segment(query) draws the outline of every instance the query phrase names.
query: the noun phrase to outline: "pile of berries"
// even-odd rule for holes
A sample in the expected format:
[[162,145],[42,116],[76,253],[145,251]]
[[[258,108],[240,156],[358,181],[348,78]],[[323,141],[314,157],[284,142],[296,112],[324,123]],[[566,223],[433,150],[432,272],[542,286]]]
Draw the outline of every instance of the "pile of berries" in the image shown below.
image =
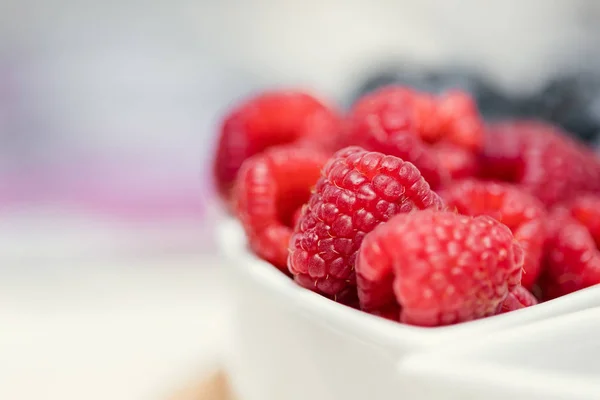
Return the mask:
[[461,91],[431,94],[400,86],[388,86],[362,96],[345,114],[309,94],[295,91],[271,91],[246,100],[227,115],[222,124],[214,166],[217,189],[228,208],[239,219],[246,233],[251,250],[303,286],[331,300],[392,320],[420,326],[441,326],[482,318],[523,308],[600,283],[600,160],[593,152],[558,128],[538,121],[509,121],[485,124],[472,97]]

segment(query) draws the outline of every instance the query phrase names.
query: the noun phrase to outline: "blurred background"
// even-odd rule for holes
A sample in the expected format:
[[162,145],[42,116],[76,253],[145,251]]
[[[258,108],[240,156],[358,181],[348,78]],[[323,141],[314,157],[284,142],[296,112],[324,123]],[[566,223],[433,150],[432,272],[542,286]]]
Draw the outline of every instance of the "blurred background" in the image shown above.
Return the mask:
[[267,86],[309,87],[345,107],[360,93],[381,84],[398,81],[434,90],[456,85],[471,89],[488,115],[541,115],[566,126],[586,140],[595,142],[600,112],[598,68],[600,60],[600,3],[593,0],[419,0],[178,0],[166,1],[4,0],[0,2],[0,327],[0,398],[123,399],[160,398],[178,384],[217,363],[226,325],[227,289],[222,279],[211,233],[217,220],[211,190],[209,165],[220,115],[240,98]]

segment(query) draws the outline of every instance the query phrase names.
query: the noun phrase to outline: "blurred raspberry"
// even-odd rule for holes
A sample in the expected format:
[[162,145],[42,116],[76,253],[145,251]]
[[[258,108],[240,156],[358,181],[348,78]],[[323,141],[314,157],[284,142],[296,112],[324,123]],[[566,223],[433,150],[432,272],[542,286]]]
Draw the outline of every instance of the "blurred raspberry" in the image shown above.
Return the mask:
[[295,91],[271,91],[248,99],[233,109],[223,120],[214,165],[214,173],[217,187],[221,195],[227,199],[239,168],[246,159],[272,146],[295,142],[301,142],[309,146],[332,150],[341,126],[341,120],[336,112],[316,98],[308,94]]
[[516,183],[539,198],[545,204],[549,206],[569,199],[580,193],[595,192],[600,189],[600,162],[590,150],[551,125],[534,121],[515,121],[492,125],[488,130],[485,147],[481,158],[482,176],[491,179],[497,179]]
[[565,206],[571,215],[573,217],[584,225],[588,230],[596,242],[597,247],[600,243],[600,195],[586,194],[588,195],[582,195],[573,200]]
[[359,99],[353,108],[351,113],[354,119],[368,119],[370,115],[377,115],[383,126],[393,126],[396,122],[408,119],[411,123],[412,131],[425,142],[434,143],[446,141],[471,151],[477,151],[483,146],[484,134],[483,124],[475,104],[467,93],[456,91],[452,91],[437,97],[400,86],[387,86],[366,95]]
[[[549,220],[549,231],[546,246],[544,271],[540,279],[540,287],[545,300],[552,299],[600,283],[600,254],[597,247],[598,236],[594,237],[584,223],[577,220],[570,215],[569,209],[560,207],[551,214]],[[589,227],[594,227],[593,222]]]
[[439,98],[437,103],[437,115],[439,120],[442,136],[451,143],[471,151],[476,152],[482,148],[484,140],[484,125],[478,111],[477,106],[469,94],[464,92],[454,90],[446,93]]
[[477,157],[471,152],[461,147],[448,143],[441,143],[433,147],[432,151],[434,152],[438,160],[442,170],[453,180],[459,180],[476,176],[478,172],[478,164]]
[[[344,145],[358,145],[370,151],[375,151],[398,157],[415,165],[432,188],[435,189],[447,180],[447,175],[443,170],[438,159],[428,144],[424,143],[416,133],[414,117],[409,108],[397,108],[395,103],[375,101],[369,104],[363,103],[359,104],[354,112],[350,114],[346,122],[347,126],[343,135]],[[408,103],[410,95],[406,94]],[[398,92],[397,96],[405,92]]]
[[457,66],[446,65],[441,68],[430,68],[417,63],[408,62],[404,59],[391,65],[385,64],[359,82],[358,87],[353,98],[360,97],[382,87],[393,85],[407,86],[419,91],[426,92],[434,95],[443,93],[449,90],[460,89],[470,94],[474,99],[483,115],[494,119],[512,117],[523,114],[523,99],[519,96],[510,96],[502,91],[492,82],[476,70]]

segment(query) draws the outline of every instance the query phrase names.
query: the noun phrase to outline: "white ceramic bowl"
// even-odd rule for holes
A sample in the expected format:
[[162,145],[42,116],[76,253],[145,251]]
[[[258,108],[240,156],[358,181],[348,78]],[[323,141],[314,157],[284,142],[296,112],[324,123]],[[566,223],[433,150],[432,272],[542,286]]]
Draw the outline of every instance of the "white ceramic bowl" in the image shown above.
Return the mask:
[[529,324],[506,329],[484,337],[405,357],[400,361],[399,374],[412,382],[413,386],[419,390],[419,399],[476,399],[497,400],[516,399],[539,400],[595,400],[600,398],[600,342],[597,335],[600,330],[600,307],[593,307]]
[[[218,226],[218,242],[225,257],[234,287],[234,342],[228,356],[227,365],[234,389],[242,400],[310,400],[419,399],[435,397],[423,397],[423,380],[416,379],[414,373],[401,373],[397,365],[410,356],[467,344],[472,340],[513,328],[520,327],[600,305],[600,288],[595,287],[529,308],[489,318],[442,328],[420,328],[392,322],[338,304],[300,287],[271,265],[259,259],[247,250],[245,235],[239,223],[232,219],[224,219]],[[452,391],[443,391],[434,398],[453,399]],[[475,396],[462,398],[487,398]]]

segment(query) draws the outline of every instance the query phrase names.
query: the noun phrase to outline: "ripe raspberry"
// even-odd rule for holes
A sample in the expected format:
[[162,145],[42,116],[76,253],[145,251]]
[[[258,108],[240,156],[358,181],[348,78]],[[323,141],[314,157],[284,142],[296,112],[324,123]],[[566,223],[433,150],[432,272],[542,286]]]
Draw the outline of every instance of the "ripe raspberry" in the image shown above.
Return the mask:
[[600,284],[600,253],[597,248],[600,241],[597,228],[598,209],[591,211],[588,207],[598,204],[598,200],[589,197],[580,200],[576,200],[572,205],[556,209],[550,217],[549,237],[546,244],[545,269],[540,280],[540,285],[544,299],[552,299],[593,285]]
[[354,146],[339,150],[327,163],[305,210],[300,219],[290,242],[289,269],[299,284],[335,300],[346,302],[341,296],[356,297],[355,259],[363,237],[380,223],[386,221],[394,215],[417,209],[442,208],[442,201],[430,188],[417,169],[411,164],[396,157],[368,151]]
[[545,204],[550,206],[570,198],[579,193],[599,190],[600,180],[600,163],[591,151],[565,134],[557,128],[544,123],[531,121],[519,121],[497,124],[490,127],[481,161],[483,174],[486,178],[499,179],[517,183],[536,196]]
[[538,304],[538,301],[532,293],[522,286],[518,286],[511,290],[506,299],[502,302],[498,311],[498,314],[504,313],[528,307],[534,305]]
[[529,290],[535,283],[541,271],[541,261],[545,238],[545,222],[546,214],[544,206],[534,196],[511,184],[479,181],[471,179],[455,183],[444,191],[443,197],[449,208],[454,208],[461,214],[474,216],[481,215],[488,215],[509,227],[513,233],[514,237],[520,242],[525,252],[525,259],[523,267],[522,285]]
[[433,147],[433,150],[441,166],[442,170],[446,172],[452,180],[458,180],[473,177],[477,175],[478,167],[477,157],[471,152],[463,148],[447,143],[441,143]]
[[471,96],[464,92],[454,90],[443,95],[438,99],[437,112],[440,125],[440,130],[444,138],[456,145],[471,151],[476,152],[480,150],[483,146],[485,129],[476,105]]
[[446,325],[494,315],[511,290],[520,284],[523,250],[506,226],[487,216],[471,217],[449,212],[436,212],[425,210],[396,216],[378,227],[365,237],[357,259],[357,275],[359,299],[362,309],[369,311],[399,307],[401,322],[424,326]]
[[368,119],[370,115],[377,115],[377,118],[381,120],[381,125],[390,128],[396,126],[395,119],[398,119],[402,128],[405,119],[410,120],[416,134],[429,141],[433,141],[438,138],[439,131],[436,113],[436,107],[435,98],[428,94],[420,93],[407,87],[391,85],[379,89],[360,98],[353,106],[351,112],[351,117],[357,120]]
[[299,207],[293,214],[292,221],[292,225],[293,227],[297,226],[303,211],[303,207]]
[[229,113],[224,120],[221,129],[214,166],[214,172],[217,186],[221,195],[228,199],[231,188],[241,164],[248,158],[271,146],[299,142],[328,149],[332,146],[341,127],[341,121],[337,113],[317,99],[308,94],[294,91],[274,91],[264,93],[247,100]]
[[573,217],[584,225],[588,230],[596,242],[597,247],[600,243],[600,195],[587,194],[580,196],[569,203],[566,207],[572,217]]
[[437,98],[429,94],[419,92],[400,86],[391,85],[378,90],[364,96],[354,106],[351,114],[354,120],[368,119],[370,115],[376,115],[382,122],[378,125],[387,126],[394,126],[397,120],[410,119],[415,133],[428,143],[436,143],[442,141],[447,141],[474,152],[482,147],[484,136],[483,125],[474,102],[467,94],[455,91]]
[[271,148],[246,160],[240,170],[233,193],[237,214],[247,234],[250,246],[257,255],[273,264],[280,269],[287,272],[286,265],[288,253],[288,245],[292,232],[293,214],[310,198],[310,191],[319,178],[321,169],[325,164],[328,158],[326,154],[310,149],[291,146],[280,146]]
[[480,171],[480,176],[484,178],[509,182],[518,183],[521,178],[522,171],[524,167],[523,155],[525,151],[530,131],[528,121],[519,121],[507,123],[498,123],[489,126],[486,131],[484,145],[479,162]]
[[433,190],[446,181],[448,176],[442,168],[440,163],[428,144],[424,143],[415,132],[413,117],[409,114],[409,109],[397,109],[394,104],[382,103],[374,103],[369,107],[363,105],[359,112],[355,112],[348,117],[345,133],[343,137],[344,145],[358,145],[370,151],[375,151],[401,158],[414,164]]

